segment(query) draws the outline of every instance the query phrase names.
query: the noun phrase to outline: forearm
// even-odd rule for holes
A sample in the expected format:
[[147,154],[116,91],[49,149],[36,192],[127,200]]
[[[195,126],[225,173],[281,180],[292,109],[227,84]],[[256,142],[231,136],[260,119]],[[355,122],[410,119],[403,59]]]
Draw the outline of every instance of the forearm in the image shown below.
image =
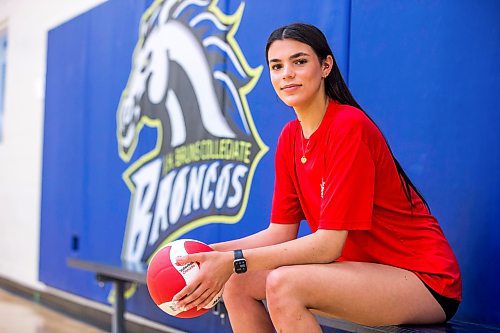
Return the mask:
[[334,261],[340,257],[347,234],[347,231],[320,230],[315,233],[303,237],[278,244],[258,248],[248,249],[244,251],[244,255],[247,261],[249,271],[274,269],[281,266],[302,264],[325,263],[329,263]]
[[231,251],[237,249],[249,249],[266,246],[282,243],[297,238],[298,225],[278,225],[270,224],[269,227],[261,231],[246,237],[234,240],[212,244],[210,245],[214,250],[223,252],[226,251]]

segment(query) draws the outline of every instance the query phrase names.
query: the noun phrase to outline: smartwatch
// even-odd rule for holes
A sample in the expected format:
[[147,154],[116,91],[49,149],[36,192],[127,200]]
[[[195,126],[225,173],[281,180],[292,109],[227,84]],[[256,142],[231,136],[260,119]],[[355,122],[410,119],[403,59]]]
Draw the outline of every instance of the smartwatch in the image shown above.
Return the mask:
[[237,274],[241,274],[246,272],[247,270],[247,266],[245,258],[244,258],[242,250],[234,250],[234,263],[233,261],[234,268],[234,272]]

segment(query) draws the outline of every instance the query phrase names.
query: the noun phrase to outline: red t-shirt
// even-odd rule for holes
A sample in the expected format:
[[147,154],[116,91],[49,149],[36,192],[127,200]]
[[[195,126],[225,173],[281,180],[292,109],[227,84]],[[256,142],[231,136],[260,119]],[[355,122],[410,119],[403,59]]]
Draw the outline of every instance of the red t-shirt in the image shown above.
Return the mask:
[[[418,195],[412,189],[413,209],[405,195],[400,178],[388,147],[380,131],[360,109],[331,102],[319,127],[308,140],[303,138],[299,122],[295,120],[285,125],[278,142],[275,165],[276,177],[271,216],[271,223],[298,223],[305,218],[313,232],[319,229],[349,230],[342,254],[338,261],[355,261],[385,264],[413,271],[431,288],[445,297],[461,300],[461,276],[457,261],[435,217],[431,215]],[[307,163],[300,163],[305,150]]]

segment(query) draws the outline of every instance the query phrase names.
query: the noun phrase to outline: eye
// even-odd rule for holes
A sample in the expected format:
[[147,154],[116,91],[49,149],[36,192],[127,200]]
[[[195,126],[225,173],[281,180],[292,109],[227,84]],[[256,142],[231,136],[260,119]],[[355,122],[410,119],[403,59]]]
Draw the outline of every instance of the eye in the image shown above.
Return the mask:
[[271,66],[271,69],[274,71],[278,70],[282,68],[282,65],[280,64],[275,64]]
[[302,59],[297,59],[294,63],[297,65],[302,65],[307,63],[307,59],[306,59],[300,58]]

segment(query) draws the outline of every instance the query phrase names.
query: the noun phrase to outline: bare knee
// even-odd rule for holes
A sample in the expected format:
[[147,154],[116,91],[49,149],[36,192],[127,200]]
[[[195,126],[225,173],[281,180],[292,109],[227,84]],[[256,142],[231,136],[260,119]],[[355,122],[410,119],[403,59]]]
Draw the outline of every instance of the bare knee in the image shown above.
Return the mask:
[[238,301],[245,297],[247,293],[247,289],[245,288],[245,284],[240,276],[232,276],[226,283],[224,287],[223,297],[225,302],[229,307],[233,303]]
[[229,307],[233,304],[239,304],[243,302],[254,300],[263,300],[265,297],[265,287],[264,287],[266,272],[259,272],[253,273],[249,272],[241,275],[232,275],[225,285],[223,295],[224,301]]
[[309,289],[304,282],[304,271],[296,266],[285,266],[274,270],[268,276],[266,283],[266,293],[268,310],[276,331],[293,332],[297,331],[304,332],[321,332],[321,329],[313,314],[308,310],[307,301]]
[[253,272],[248,272],[244,274],[234,274],[225,284],[223,296],[225,304],[227,308],[232,327],[235,332],[274,332],[270,318],[262,302],[265,298],[265,283],[268,271],[257,271]]
[[280,311],[283,307],[291,307],[294,300],[294,294],[293,279],[291,275],[291,270],[286,267],[280,267],[270,272],[266,280],[266,297],[268,308],[270,312],[276,311]]

